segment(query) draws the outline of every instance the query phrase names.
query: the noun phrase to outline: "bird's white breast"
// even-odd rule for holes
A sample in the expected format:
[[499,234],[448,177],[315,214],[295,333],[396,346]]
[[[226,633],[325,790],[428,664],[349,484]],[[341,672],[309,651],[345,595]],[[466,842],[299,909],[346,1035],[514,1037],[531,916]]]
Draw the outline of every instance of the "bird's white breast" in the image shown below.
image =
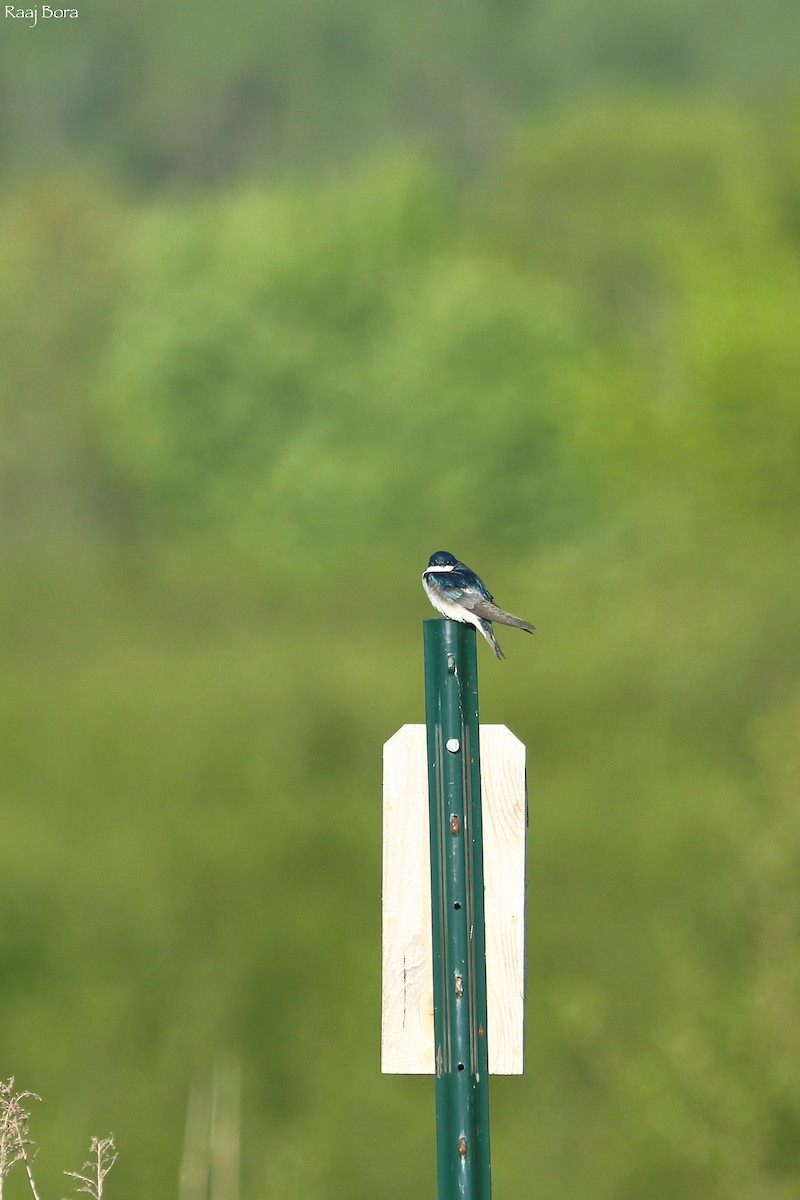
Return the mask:
[[427,571],[422,578],[423,586],[433,607],[444,616],[462,623],[475,623],[470,613],[455,602],[447,598],[438,587],[427,578]]

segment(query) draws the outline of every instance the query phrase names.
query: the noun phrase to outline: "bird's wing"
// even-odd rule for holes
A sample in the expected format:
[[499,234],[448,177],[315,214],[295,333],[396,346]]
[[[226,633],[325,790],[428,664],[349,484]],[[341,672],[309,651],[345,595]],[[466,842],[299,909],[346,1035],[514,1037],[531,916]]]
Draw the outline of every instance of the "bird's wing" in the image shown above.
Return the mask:
[[492,603],[492,597],[482,580],[468,568],[462,570],[458,567],[446,574],[446,588],[463,605],[471,611],[475,611],[475,605],[484,602]]
[[486,599],[482,597],[476,597],[473,603],[469,605],[471,611],[483,619],[492,621],[501,619],[505,614],[503,610],[493,603],[491,599]]
[[533,632],[535,627],[529,623],[501,609],[489,599],[478,598],[475,602],[467,604],[466,600],[462,601],[475,615],[484,620],[493,621],[522,629],[529,632]]

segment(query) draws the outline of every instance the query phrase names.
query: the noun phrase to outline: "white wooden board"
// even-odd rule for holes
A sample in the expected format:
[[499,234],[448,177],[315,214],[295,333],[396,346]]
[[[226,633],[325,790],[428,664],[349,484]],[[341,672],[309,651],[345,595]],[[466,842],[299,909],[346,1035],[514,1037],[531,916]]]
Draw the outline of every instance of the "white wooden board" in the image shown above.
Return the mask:
[[[382,1070],[386,1073],[434,1073],[434,1052],[429,833],[426,734],[425,725],[405,725],[384,745],[383,804],[383,903]],[[495,1074],[522,1074],[524,1067],[525,906],[526,789],[525,784],[525,746],[503,725],[483,725],[480,730],[486,933],[489,1071]]]

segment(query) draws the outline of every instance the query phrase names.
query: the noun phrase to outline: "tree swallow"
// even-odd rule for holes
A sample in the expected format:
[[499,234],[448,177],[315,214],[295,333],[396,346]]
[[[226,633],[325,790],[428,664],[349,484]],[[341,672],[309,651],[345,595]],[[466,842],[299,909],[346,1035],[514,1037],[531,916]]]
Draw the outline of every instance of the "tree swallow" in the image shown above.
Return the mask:
[[500,659],[505,657],[493,631],[492,621],[519,628],[531,634],[535,629],[533,625],[501,609],[493,602],[493,598],[484,582],[465,564],[446,551],[437,551],[430,558],[429,563],[422,575],[422,583],[425,591],[434,608],[446,617],[462,623],[471,623],[484,637],[493,649],[496,656]]

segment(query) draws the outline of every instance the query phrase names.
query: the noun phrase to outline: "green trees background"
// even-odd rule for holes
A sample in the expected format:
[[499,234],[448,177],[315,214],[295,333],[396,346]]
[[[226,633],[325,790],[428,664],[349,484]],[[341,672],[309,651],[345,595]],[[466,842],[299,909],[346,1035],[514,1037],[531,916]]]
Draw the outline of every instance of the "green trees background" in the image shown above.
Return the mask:
[[242,1064],[242,1197],[431,1197],[435,1191],[431,1081],[379,1076],[380,745],[402,722],[422,720],[420,573],[432,549],[449,547],[484,573],[500,600],[538,624],[535,640],[508,638],[506,664],[481,656],[483,720],[505,722],[528,744],[531,800],[528,1075],[492,1083],[495,1194],[548,1200],[794,1200],[800,1180],[798,911],[800,666],[798,540],[800,409],[800,200],[794,6],[776,3],[725,23],[698,6],[556,4],[442,7],[303,4],[159,11],[143,2],[59,27],[3,28],[0,321],[3,596],[0,1071],[41,1092],[39,1178],[50,1193],[91,1134],[113,1129],[121,1155],[108,1188],[123,1200],[176,1197],[189,1095],[223,1062]]

